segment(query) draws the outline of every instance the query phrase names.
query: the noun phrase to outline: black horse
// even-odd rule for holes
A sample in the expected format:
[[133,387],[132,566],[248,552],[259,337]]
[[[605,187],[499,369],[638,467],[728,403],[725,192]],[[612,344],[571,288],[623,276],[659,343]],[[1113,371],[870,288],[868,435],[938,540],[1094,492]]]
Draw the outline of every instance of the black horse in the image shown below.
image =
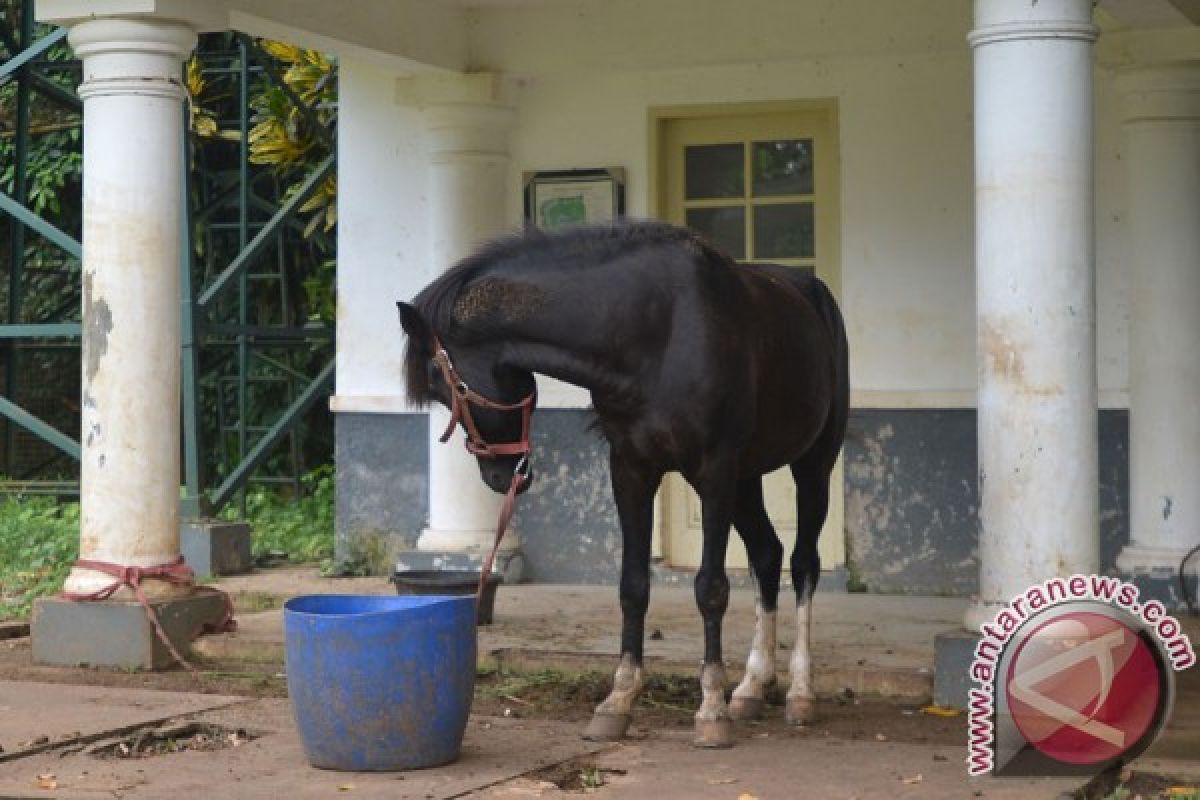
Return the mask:
[[[701,706],[696,715],[696,745],[726,747],[733,741],[732,720],[761,714],[765,689],[775,681],[775,615],[784,553],[764,506],[761,476],[788,464],[796,483],[798,536],[790,561],[797,605],[797,638],[791,660],[786,712],[789,723],[807,722],[813,709],[809,639],[810,602],[820,571],[816,541],[827,514],[830,476],[843,441],[848,411],[847,344],[841,315],[827,286],[804,270],[764,264],[738,265],[692,232],[660,223],[625,222],[546,233],[533,230],[488,244],[432,282],[410,304],[398,303],[408,341],[404,364],[410,400],[419,405],[435,400],[455,409],[485,481],[493,490],[513,494],[529,486],[528,429],[537,372],[589,389],[600,430],[609,442],[612,487],[624,539],[619,592],[623,618],[620,660],[611,694],[598,707],[584,736],[607,739],[623,736],[643,680],[643,625],[648,603],[653,498],[666,472],[680,472],[702,500],[703,549],[694,589],[706,633]],[[758,589],[757,628],[744,679],[725,703],[720,625],[730,597],[724,559],[731,523],[743,538]]]

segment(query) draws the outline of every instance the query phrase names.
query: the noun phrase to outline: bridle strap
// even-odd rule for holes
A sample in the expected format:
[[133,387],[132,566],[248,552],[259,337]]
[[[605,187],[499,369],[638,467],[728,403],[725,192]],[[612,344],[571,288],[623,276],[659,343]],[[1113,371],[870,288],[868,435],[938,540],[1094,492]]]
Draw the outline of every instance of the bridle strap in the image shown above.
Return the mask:
[[[445,430],[438,440],[443,443],[448,441],[458,423],[462,422],[467,434],[466,447],[473,455],[484,457],[494,457],[512,455],[527,455],[532,449],[530,441],[530,421],[536,401],[536,390],[519,402],[511,404],[498,403],[472,390],[455,369],[447,351],[435,336],[434,341],[435,352],[433,358],[439,368],[451,394],[451,417]],[[504,412],[521,410],[522,416],[522,432],[519,441],[507,443],[489,444],[480,433],[471,412],[471,405]]]
[[[516,494],[529,477],[529,456],[532,450],[530,435],[532,413],[536,404],[536,389],[519,402],[511,404],[497,403],[472,390],[457,372],[447,352],[438,339],[434,337],[434,359],[451,393],[451,417],[447,427],[439,439],[441,443],[448,442],[460,420],[466,431],[466,449],[476,456],[490,458],[509,455],[520,455],[498,517],[494,540],[489,554],[481,567],[479,584],[477,590],[477,605],[482,602],[483,594],[492,572],[495,557],[515,510]],[[471,412],[472,405],[503,412],[522,411],[522,431],[519,441],[489,445],[480,433]]]

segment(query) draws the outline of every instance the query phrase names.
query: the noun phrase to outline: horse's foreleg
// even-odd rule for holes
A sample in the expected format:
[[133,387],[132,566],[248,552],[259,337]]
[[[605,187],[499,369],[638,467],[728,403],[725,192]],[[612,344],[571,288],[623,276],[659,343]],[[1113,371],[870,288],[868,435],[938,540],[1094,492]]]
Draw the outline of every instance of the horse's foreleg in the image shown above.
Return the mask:
[[766,692],[776,682],[776,610],[783,551],[765,508],[760,477],[755,477],[739,486],[734,525],[744,541],[758,592],[755,633],[742,681],[733,692],[729,707],[730,716],[736,720],[755,719],[762,715]]
[[724,696],[725,674],[722,657],[721,628],[729,597],[729,583],[725,570],[725,558],[735,494],[728,482],[719,481],[715,487],[702,493],[703,541],[702,560],[695,582],[695,596],[704,624],[705,653],[701,677],[702,702],[695,716],[695,747],[730,747],[733,743],[732,721]]
[[621,658],[614,676],[612,692],[596,707],[592,720],[584,731],[584,738],[605,741],[619,739],[624,736],[631,722],[633,708],[644,685],[643,657],[644,619],[648,607],[650,586],[649,569],[653,515],[653,498],[661,477],[646,473],[614,457],[611,464],[612,484],[623,536],[622,565],[619,593],[622,614]]
[[828,470],[808,470],[793,464],[793,473],[797,484],[798,524],[796,545],[791,558],[791,567],[796,596],[796,638],[789,665],[791,683],[786,699],[785,716],[788,724],[801,725],[810,722],[813,718],[815,703],[812,678],[811,641],[811,616],[812,598],[820,573],[820,561],[817,548],[818,536],[825,520],[828,504]]

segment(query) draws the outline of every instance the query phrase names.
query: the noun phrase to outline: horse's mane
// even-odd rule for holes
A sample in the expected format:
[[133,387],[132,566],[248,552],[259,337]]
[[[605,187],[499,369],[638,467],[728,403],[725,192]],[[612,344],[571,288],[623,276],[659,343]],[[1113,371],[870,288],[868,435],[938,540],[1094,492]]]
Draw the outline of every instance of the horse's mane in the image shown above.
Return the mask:
[[[672,243],[687,244],[709,252],[712,248],[691,231],[660,222],[622,220],[611,224],[570,227],[553,233],[531,228],[494,239],[454,265],[422,290],[411,303],[433,332],[443,335],[454,328],[453,314],[456,300],[465,287],[490,269],[501,264],[526,274],[551,269],[561,271],[589,269],[612,261],[633,248]],[[433,345],[429,337],[410,337],[406,345],[404,363],[408,400],[413,406],[424,407],[433,400],[428,371]]]

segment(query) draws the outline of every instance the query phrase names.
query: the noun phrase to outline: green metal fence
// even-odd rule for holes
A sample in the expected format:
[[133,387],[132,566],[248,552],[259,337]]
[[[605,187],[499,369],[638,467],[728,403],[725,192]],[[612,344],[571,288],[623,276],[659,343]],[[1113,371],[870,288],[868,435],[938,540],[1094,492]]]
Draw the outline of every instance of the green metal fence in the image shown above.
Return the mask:
[[[251,481],[286,482],[298,489],[300,472],[332,457],[331,436],[307,448],[300,429],[321,428],[319,402],[332,391],[334,369],[333,322],[306,313],[303,282],[314,280],[315,263],[334,258],[334,238],[325,231],[306,229],[299,210],[335,171],[335,115],[309,107],[285,81],[275,60],[250,38],[239,34],[214,34],[201,39],[200,74],[214,90],[211,108],[220,136],[185,135],[185,220],[181,258],[183,338],[183,511],[188,516],[210,515],[225,507]],[[79,71],[63,48],[64,31],[33,25],[32,0],[9,0],[6,17],[0,19],[0,102],[12,94],[12,191],[0,191],[0,229],[7,218],[7,315],[0,329],[0,351],[5,357],[0,413],[6,420],[0,491],[77,492],[78,442],[65,431],[78,431],[79,260],[77,195],[62,187],[75,204],[60,202],[56,211],[32,203],[28,170],[33,150],[34,99],[61,109],[61,131],[81,128],[81,106],[73,91]],[[303,166],[285,169],[254,164],[249,150],[252,93],[273,87],[316,132],[319,145]],[[28,403],[21,359],[42,351],[61,353],[75,367],[48,370],[61,383],[55,399],[67,407],[52,420]],[[34,315],[25,300],[48,279],[31,282],[31,264],[43,268],[51,251],[62,300]],[[54,454],[22,463],[15,449],[23,437],[34,437]]]

